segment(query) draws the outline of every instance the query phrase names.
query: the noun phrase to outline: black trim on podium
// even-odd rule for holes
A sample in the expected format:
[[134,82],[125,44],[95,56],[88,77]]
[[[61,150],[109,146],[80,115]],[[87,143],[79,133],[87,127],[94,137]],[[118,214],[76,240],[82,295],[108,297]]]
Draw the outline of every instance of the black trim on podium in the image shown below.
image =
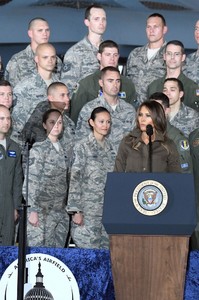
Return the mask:
[[[108,173],[105,191],[105,196],[102,222],[108,234],[122,234],[145,235],[191,235],[193,232],[196,225],[196,212],[195,195],[193,175],[191,174],[167,173],[123,173],[111,172],[113,173]],[[132,197],[135,186],[146,180],[155,180],[162,184],[165,188],[168,194],[168,203],[164,210],[157,215],[151,216],[147,216],[137,211],[133,203]]]

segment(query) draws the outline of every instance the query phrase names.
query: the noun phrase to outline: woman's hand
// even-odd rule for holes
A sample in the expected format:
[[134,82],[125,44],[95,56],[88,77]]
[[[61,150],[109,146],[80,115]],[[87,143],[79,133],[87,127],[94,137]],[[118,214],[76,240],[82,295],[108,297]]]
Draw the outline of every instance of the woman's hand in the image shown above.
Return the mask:
[[30,213],[28,220],[31,225],[35,227],[38,227],[39,226],[39,222],[38,213],[33,211],[33,212]]
[[79,212],[80,213],[75,213],[72,217],[73,222],[78,225],[80,226],[83,225],[83,214]]

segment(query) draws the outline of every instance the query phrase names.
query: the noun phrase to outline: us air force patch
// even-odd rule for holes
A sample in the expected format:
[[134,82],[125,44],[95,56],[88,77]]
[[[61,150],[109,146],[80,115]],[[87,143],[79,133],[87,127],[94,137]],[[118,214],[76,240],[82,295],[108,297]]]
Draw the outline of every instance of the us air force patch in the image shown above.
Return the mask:
[[178,143],[180,143],[180,149],[181,149],[185,151],[189,150],[189,144],[187,140],[182,140]]

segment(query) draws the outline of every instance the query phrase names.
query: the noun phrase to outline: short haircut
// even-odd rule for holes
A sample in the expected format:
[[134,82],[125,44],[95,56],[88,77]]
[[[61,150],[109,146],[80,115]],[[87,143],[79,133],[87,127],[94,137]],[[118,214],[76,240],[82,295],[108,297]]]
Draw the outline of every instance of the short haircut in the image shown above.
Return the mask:
[[99,51],[97,51],[101,54],[102,54],[105,48],[116,48],[118,51],[119,54],[119,47],[117,43],[111,40],[106,40],[102,42],[99,47]]
[[152,94],[149,98],[150,101],[161,101],[163,106],[165,107],[163,108],[169,108],[170,105],[168,96],[165,94],[161,92],[156,92]]
[[166,26],[166,21],[163,15],[162,15],[158,13],[154,13],[150,15],[147,17],[147,20],[152,17],[159,17],[162,21],[163,25]]
[[101,5],[95,4],[91,4],[93,5],[88,6],[85,11],[85,17],[84,18],[89,20],[90,18],[90,12],[92,8],[103,9],[104,11],[104,9]]
[[55,52],[55,56],[56,54],[56,50],[54,46],[50,43],[41,43],[43,44],[39,44],[37,47],[35,52],[35,56],[41,55],[41,51],[43,50],[44,47],[44,49],[47,48],[49,49],[50,48],[54,50]]
[[11,85],[9,81],[3,79],[1,80],[0,81],[0,86],[10,86],[11,88]]
[[180,41],[178,40],[172,40],[168,42],[167,43],[165,47],[165,51],[166,51],[168,46],[171,45],[180,46],[181,47],[181,51],[183,55],[185,52],[184,44]]
[[47,89],[47,95],[50,95],[52,91],[58,87],[66,87],[67,89],[67,86],[62,82],[54,82],[50,84]]
[[106,73],[107,71],[118,72],[116,73],[120,74],[119,69],[115,67],[111,66],[106,66],[108,67],[104,67],[101,71],[101,74],[100,78],[102,79]]
[[28,25],[28,30],[30,30],[33,25],[34,25],[35,21],[42,21],[48,23],[47,20],[41,17],[38,17],[31,19]]
[[176,82],[179,88],[179,91],[183,91],[184,93],[184,87],[182,82],[177,78],[171,78],[173,77],[169,78],[166,78],[164,81],[164,83],[168,81],[172,81]]

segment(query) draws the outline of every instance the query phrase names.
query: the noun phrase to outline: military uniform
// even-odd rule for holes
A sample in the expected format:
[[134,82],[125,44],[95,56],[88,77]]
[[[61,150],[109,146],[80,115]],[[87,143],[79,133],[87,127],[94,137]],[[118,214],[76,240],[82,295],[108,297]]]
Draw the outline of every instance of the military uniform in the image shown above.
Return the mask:
[[[182,83],[184,88],[184,92],[183,103],[188,106],[194,109],[199,111],[199,95],[198,90],[199,92],[199,86],[193,81],[187,77],[181,72],[178,78]],[[163,92],[164,82],[166,78],[166,74],[165,76],[154,81],[149,85],[148,90],[148,97],[154,93],[157,92]]]
[[176,145],[180,157],[180,161],[181,169],[182,173],[192,173],[193,171],[192,159],[190,153],[189,141],[178,128],[175,127],[168,122],[167,123],[167,136],[172,140],[173,140]]
[[147,100],[147,88],[150,83],[156,79],[165,75],[166,67],[164,63],[163,55],[166,43],[163,44],[163,45],[153,57],[149,61],[147,56],[148,44],[142,47],[138,47],[131,51],[127,60],[127,75],[134,83],[137,94],[138,105]]
[[192,249],[199,249],[199,128],[197,128],[191,133],[189,137],[190,147],[191,156],[193,161],[194,178],[195,184],[196,197],[197,215],[197,225],[193,234],[192,233],[191,241],[191,245]]
[[[34,60],[34,53],[30,45],[28,45],[25,49],[13,55],[11,59],[9,61],[6,67],[4,77],[7,80],[11,83],[12,87],[14,87],[19,83],[20,83],[28,77],[37,70],[36,64]],[[61,58],[57,57],[57,61],[56,66],[54,73],[58,75],[59,78],[60,76],[62,64]]]
[[[36,142],[40,142],[45,140],[46,138],[46,131],[43,126],[42,120],[43,116],[44,113],[51,108],[50,102],[48,101],[43,101],[38,104],[33,112],[30,117],[28,121],[25,125],[22,131],[20,136],[20,140]],[[67,112],[65,110],[62,115],[63,117],[63,130],[59,138],[59,140],[61,143],[66,152],[68,157],[71,157],[74,143],[75,129],[75,125],[73,121],[67,116]]]
[[[14,95],[14,103],[15,105],[12,112],[13,129],[11,137],[17,142],[21,144],[19,137],[24,127],[38,103],[42,101],[47,100],[47,84],[38,73],[34,73],[28,78],[22,82],[17,84],[13,91]],[[59,81],[56,75],[52,75],[52,82]]]
[[199,127],[199,112],[187,106],[183,103],[181,103],[180,108],[176,115],[171,119],[170,117],[169,119],[170,123],[177,128],[187,137],[188,137],[191,132],[198,127]]
[[196,51],[192,53],[188,55],[187,54],[185,65],[183,67],[183,71],[187,77],[188,77],[199,85],[199,51]]
[[[102,71],[98,70],[96,72],[88,76],[80,81],[79,84],[78,89],[74,91],[71,101],[71,117],[74,122],[77,122],[78,116],[80,111],[85,104],[101,95],[102,93],[99,83],[101,72]],[[136,94],[134,85],[131,80],[126,77],[122,75],[121,76],[121,86],[119,96],[120,98],[133,105],[135,104],[136,100]]]
[[88,121],[92,112],[94,108],[101,106],[106,108],[110,112],[111,116],[111,129],[107,137],[115,148],[116,152],[120,142],[124,135],[130,131],[131,131],[134,126],[136,113],[135,108],[130,104],[123,100],[118,97],[118,104],[115,110],[109,105],[102,95],[95,99],[85,104],[80,112],[77,123],[75,135],[75,140],[80,140],[84,137],[88,136],[91,130]]
[[19,148],[17,144],[8,137],[6,140],[6,150],[0,143],[0,246],[10,246],[14,244],[14,209],[18,209],[21,203],[22,199],[22,176],[21,157],[21,153]]
[[64,57],[63,66],[61,74],[61,79],[67,86],[71,94],[72,94],[76,87],[77,87],[77,83],[83,78],[91,74],[95,71],[99,69],[99,63],[97,58],[98,48],[91,44],[87,37],[84,37],[83,39],[71,47],[66,53]]
[[[39,143],[35,143],[30,151],[29,166],[28,191],[28,205],[31,206],[28,212],[34,211],[38,213],[39,221],[39,227],[33,227],[28,221],[27,230],[27,239],[29,247],[30,246],[64,247],[69,229],[69,217],[65,209],[67,200],[68,163],[69,159],[66,154],[60,143],[58,143],[59,147],[59,152],[54,146],[52,142],[48,139]],[[27,182],[25,177],[23,188],[23,193],[26,200],[26,186]]]
[[72,165],[68,201],[67,212],[72,213],[79,211],[83,212],[84,222],[83,226],[76,225],[72,221],[72,228],[71,233],[73,240],[78,247],[85,248],[109,248],[109,241],[108,236],[102,224],[102,220],[104,196],[104,191],[107,173],[113,171],[113,168],[116,154],[110,142],[105,138],[104,148],[99,144],[92,133],[74,146],[74,151],[73,163]]

